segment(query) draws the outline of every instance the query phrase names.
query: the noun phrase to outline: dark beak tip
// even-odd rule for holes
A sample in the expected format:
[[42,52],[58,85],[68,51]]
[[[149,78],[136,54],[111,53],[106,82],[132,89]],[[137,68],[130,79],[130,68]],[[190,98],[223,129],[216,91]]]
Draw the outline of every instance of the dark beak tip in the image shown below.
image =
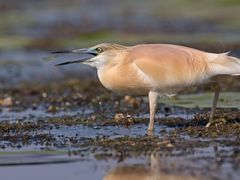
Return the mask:
[[56,67],[64,65],[65,64],[55,64],[57,65],[53,65]]
[[71,64],[71,61],[67,62],[60,63],[55,65],[55,67],[64,65]]
[[72,61],[69,61],[57,64],[54,66],[60,66],[70,64],[77,63],[81,63],[89,59],[90,58],[85,58],[81,59]]

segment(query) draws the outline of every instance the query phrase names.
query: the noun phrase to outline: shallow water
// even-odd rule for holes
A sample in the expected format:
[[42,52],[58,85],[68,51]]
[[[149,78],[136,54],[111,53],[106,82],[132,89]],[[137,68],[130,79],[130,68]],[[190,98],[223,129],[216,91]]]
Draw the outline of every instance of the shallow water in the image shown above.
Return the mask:
[[[179,133],[175,131],[183,129],[175,125],[163,125],[156,122],[155,135],[148,138],[146,129],[147,123],[139,123],[127,126],[123,125],[104,125],[97,123],[86,125],[81,124],[75,125],[53,124],[46,122],[46,124],[37,129],[22,130],[17,133],[10,133],[10,135],[21,138],[16,140],[12,139],[2,141],[0,145],[2,148],[0,156],[0,178],[3,179],[60,179],[91,179],[116,178],[127,179],[130,177],[139,178],[140,173],[142,179],[154,178],[175,179],[224,179],[228,178],[237,180],[240,176],[239,172],[239,145],[232,142],[239,142],[239,136],[226,137],[221,135],[214,138],[198,137],[191,137],[184,131]],[[20,118],[22,122],[31,121],[46,120],[49,118],[75,117],[90,116],[95,113],[91,110],[82,112],[80,108],[79,111],[61,111],[57,113],[47,113],[42,109],[33,110],[29,109],[18,112],[7,111],[6,108],[0,113],[1,120],[9,120],[13,123]],[[180,117],[188,121],[192,119],[196,110],[188,109],[180,107],[176,107],[171,111],[171,115],[159,111],[156,118],[167,118]],[[151,137],[156,138],[161,138],[154,143],[164,144],[167,140],[166,148],[160,149],[153,146],[150,150],[144,150],[144,143],[152,141]],[[117,149],[108,149],[108,145],[95,145],[91,142],[105,141],[112,140],[112,144],[119,141],[120,145]],[[131,149],[131,144],[126,144],[129,138],[134,138],[132,143],[143,141],[142,151]],[[36,136],[44,134],[52,136],[53,140],[43,137],[43,142]],[[147,118],[148,113],[143,113],[134,118]],[[30,136],[30,140],[24,141],[24,134]],[[182,97],[184,101],[187,96],[185,95],[179,98],[177,102],[178,104]],[[169,101],[167,107],[172,106],[174,101]],[[223,97],[229,98],[229,94],[224,93]],[[207,94],[203,94],[202,98],[209,98]],[[195,96],[189,95],[189,99],[193,100]],[[189,143],[186,147],[180,143]],[[125,146],[126,150],[121,150],[121,146]],[[195,99],[199,99],[200,95],[196,95]],[[173,137],[176,136],[176,143]],[[238,98],[234,98],[234,103]],[[8,132],[3,135],[8,136]],[[146,147],[151,145],[145,144]]]
[[[225,160],[223,162],[215,150],[214,152],[214,147],[209,147],[207,148],[197,148],[189,154],[189,153],[180,156],[176,154],[175,156],[161,156],[157,153],[150,153],[149,155],[124,159],[120,161],[116,159],[97,160],[91,156],[87,157],[71,156],[63,155],[45,154],[43,153],[38,155],[24,152],[24,154],[9,155],[1,156],[0,171],[0,175],[1,179],[40,179],[59,179],[59,180],[68,178],[71,179],[87,179],[95,180],[104,178],[115,179],[122,178],[120,179],[136,178],[140,178],[139,173],[142,179],[147,179],[151,178],[158,179],[206,179],[224,179],[228,178],[237,180],[240,176],[237,161],[234,165],[231,161]],[[219,148],[219,152],[229,151],[231,149],[225,148]],[[175,170],[170,170],[172,166]],[[61,154],[65,154],[62,151]]]

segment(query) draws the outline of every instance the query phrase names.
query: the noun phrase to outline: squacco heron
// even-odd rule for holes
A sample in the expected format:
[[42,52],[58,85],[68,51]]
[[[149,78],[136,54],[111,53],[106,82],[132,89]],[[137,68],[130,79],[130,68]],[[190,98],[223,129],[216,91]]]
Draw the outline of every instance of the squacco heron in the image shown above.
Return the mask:
[[[164,44],[141,44],[133,46],[125,46],[117,44],[107,43],[103,43],[89,48],[72,50],[56,51],[54,53],[73,53],[88,54],[92,55],[91,57],[78,60],[65,62],[57,65],[57,66],[75,63],[80,63],[89,65],[95,67],[97,70],[98,77],[103,86],[110,90],[121,94],[136,95],[149,95],[150,119],[148,130],[153,132],[154,128],[154,121],[158,98],[163,95],[171,96],[188,87],[204,83],[214,76],[222,74],[231,75],[240,75],[240,59],[230,56],[226,53],[216,54],[178,45]],[[209,121],[207,126],[214,122],[214,116],[220,91],[220,87],[216,85]]]

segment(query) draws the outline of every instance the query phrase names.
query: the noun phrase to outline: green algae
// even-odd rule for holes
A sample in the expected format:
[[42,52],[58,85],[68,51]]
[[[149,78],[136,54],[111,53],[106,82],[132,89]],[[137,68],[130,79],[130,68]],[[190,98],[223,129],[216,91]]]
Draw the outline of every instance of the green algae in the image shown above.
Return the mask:
[[[213,93],[207,92],[208,93],[189,94],[178,95],[177,97],[170,99],[166,98],[160,99],[160,102],[162,102],[166,104],[179,106],[183,107],[192,108],[198,107],[200,108],[211,107],[213,99]],[[239,108],[240,106],[240,93],[236,92],[221,92],[220,95],[218,105],[218,107],[225,108]]]

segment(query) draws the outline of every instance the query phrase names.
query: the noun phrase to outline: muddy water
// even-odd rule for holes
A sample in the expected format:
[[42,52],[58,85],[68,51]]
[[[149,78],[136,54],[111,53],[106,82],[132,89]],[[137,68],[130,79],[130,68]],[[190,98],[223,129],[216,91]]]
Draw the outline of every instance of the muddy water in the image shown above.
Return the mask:
[[239,179],[239,136],[240,132],[239,121],[239,106],[240,98],[239,93],[222,93],[219,109],[216,116],[217,122],[213,127],[205,128],[209,114],[209,106],[211,102],[211,94],[206,93],[191,95],[182,95],[173,100],[162,99],[157,115],[155,131],[154,135],[148,135],[146,130],[148,122],[148,105],[145,97],[118,97],[102,88],[95,80],[67,80],[61,83],[50,83],[46,85],[37,85],[27,84],[16,87],[12,86],[1,90],[2,97],[12,97],[13,105],[1,107],[0,120],[1,151],[0,156],[0,179],[33,179],[64,179],[68,178],[73,179],[127,179],[131,177],[135,179],[147,179],[151,178],[178,179]]

